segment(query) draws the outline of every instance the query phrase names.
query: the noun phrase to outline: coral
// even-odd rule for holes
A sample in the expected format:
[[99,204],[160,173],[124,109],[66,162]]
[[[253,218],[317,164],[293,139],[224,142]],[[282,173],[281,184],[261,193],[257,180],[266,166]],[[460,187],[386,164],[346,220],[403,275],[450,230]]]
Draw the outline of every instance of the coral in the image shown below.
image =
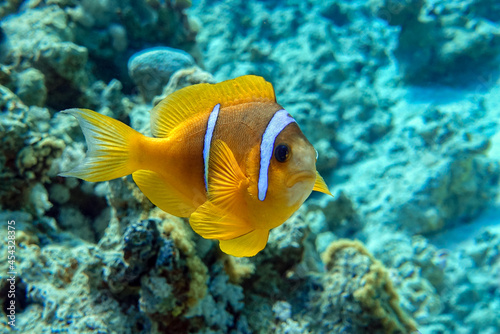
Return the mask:
[[151,136],[150,123],[150,107],[143,105],[138,105],[133,108],[129,114],[131,127],[142,133],[146,135]]
[[45,45],[38,50],[37,57],[38,67],[42,69],[45,72],[52,72],[62,78],[71,82],[86,80],[86,78],[82,71],[87,62],[88,56],[88,52],[86,48],[77,45],[71,42],[64,41],[54,45]]
[[194,59],[187,53],[183,51],[167,47],[155,47],[157,48],[145,49],[135,54],[129,59],[128,66],[129,75],[138,87],[145,101],[151,101],[154,96],[158,95],[162,92],[163,88],[169,81],[173,73],[183,68],[193,67],[194,63]]
[[316,144],[315,142],[315,147],[318,152],[322,152],[321,159],[318,160],[317,168],[320,172],[324,170],[326,171],[334,169],[337,165],[339,158],[338,153],[332,146],[330,142],[326,139],[320,139]]
[[158,247],[157,245],[159,237],[159,233],[157,227],[158,222],[149,218],[148,220],[143,220],[137,224],[132,224],[128,225],[124,233],[123,239],[124,243],[123,250],[124,254],[124,258],[132,269],[131,271],[144,272],[147,267],[148,262],[158,251]]
[[[362,226],[359,215],[352,200],[344,192],[340,191],[332,197],[328,196],[315,201],[311,201],[307,204],[308,208],[309,214],[315,213],[321,216],[324,220],[321,227],[313,228],[314,233],[318,233],[328,231],[335,231],[336,234],[341,237],[349,237],[362,228]],[[313,217],[307,217],[309,221],[313,221]]]
[[[51,177],[55,176],[54,164],[62,153],[65,146],[64,141],[47,132],[50,115],[47,109],[32,106],[28,108],[6,87],[0,86],[0,103],[1,109],[0,126],[1,130],[0,139],[2,143],[2,155],[0,159],[1,172],[0,176],[5,187],[0,189],[0,197],[6,208],[12,205],[18,207],[24,205],[23,190],[27,193],[31,191],[29,189],[37,183],[47,183]],[[41,205],[38,214],[45,212],[47,205]],[[39,185],[36,189],[40,189]]]
[[277,301],[272,307],[272,311],[277,322],[271,326],[273,333],[288,334],[293,334],[308,333],[308,322],[303,320],[301,321],[296,321],[292,319],[292,306],[288,302],[284,301]]
[[[15,15],[7,17],[0,23],[3,39],[0,43],[0,62],[7,65],[6,69],[12,78],[8,82],[9,88],[17,93],[26,104],[42,106],[46,97],[48,105],[57,109],[71,108],[78,99],[85,104],[85,90],[95,77],[107,82],[115,78],[116,72],[121,74],[120,80],[129,88],[132,84],[127,76],[127,66],[126,59],[130,56],[129,45],[134,51],[156,44],[165,43],[186,49],[198,56],[194,41],[195,31],[191,29],[189,22],[183,12],[184,6],[167,2],[128,1],[85,1],[77,2],[67,1],[33,2],[25,5],[22,15]],[[15,1],[11,1],[8,8],[0,7],[0,16],[5,15],[1,12],[10,11],[18,6]],[[193,63],[191,56],[187,55],[190,64]]]
[[91,219],[83,214],[78,207],[68,206],[60,208],[57,218],[60,227],[66,231],[70,231],[82,239],[91,242],[95,241],[96,236],[93,228]]
[[433,319],[443,311],[443,304],[439,295],[445,288],[445,283],[446,252],[438,249],[421,236],[410,237],[387,229],[382,231],[371,230],[370,233],[379,237],[371,240],[366,244],[375,255],[388,269],[394,288],[397,289],[400,300],[400,304],[419,324],[432,323],[429,319]]
[[284,265],[299,262],[303,251],[303,241],[307,235],[309,228],[300,211],[295,213],[293,217],[278,227],[271,230],[269,237],[269,247],[267,247],[267,256],[273,257],[276,256],[280,257],[282,262]]
[[179,70],[174,73],[169,80],[168,85],[164,87],[162,94],[153,99],[153,105],[155,105],[167,96],[177,90],[188,86],[200,83],[215,83],[213,76],[209,73],[200,69],[199,67],[195,66],[188,68]]
[[[497,275],[500,271],[500,233],[496,227],[486,227],[475,232],[467,231],[474,236],[471,243],[459,246],[458,251],[449,255],[445,272],[445,281],[454,286],[453,290],[444,289],[442,298],[446,315],[450,317],[456,314],[457,321],[448,327],[452,330],[461,328],[470,332],[478,331],[495,332],[499,326],[498,319],[500,312],[500,307],[498,300],[500,294],[497,277],[491,275]],[[450,231],[448,235],[443,235],[444,239],[450,240],[454,232]],[[429,324],[436,321],[431,318]],[[456,232],[465,232],[460,230]]]
[[[489,111],[481,104],[470,98],[433,106],[436,97],[431,90],[408,88],[408,94],[416,94],[427,103],[412,103],[403,101],[391,107],[394,127],[384,140],[377,142],[375,151],[354,161],[346,161],[342,154],[333,183],[342,184],[340,188],[352,203],[358,217],[362,218],[364,228],[373,225],[385,225],[403,228],[413,234],[421,233],[430,234],[458,224],[462,224],[477,217],[495,195],[499,176],[498,159],[485,156],[489,146],[489,133],[493,132],[490,123],[484,117]],[[335,217],[337,212],[329,213]],[[450,93],[449,98],[456,96]]]
[[141,311],[147,314],[167,314],[173,311],[177,300],[174,296],[172,285],[168,284],[166,277],[152,276],[142,276],[141,281],[141,289],[139,303],[139,307]]
[[[206,283],[207,279],[207,269],[205,265],[197,255],[194,248],[194,244],[191,239],[192,233],[186,225],[179,221],[173,222],[165,219],[163,226],[164,233],[172,238],[176,247],[184,253],[186,257],[186,265],[189,271],[190,280],[186,303],[182,305],[177,305],[173,312],[174,315],[181,313],[187,308],[194,306],[201,299],[205,296],[207,287]],[[153,215],[164,216],[165,214],[158,209]]]
[[[421,0],[407,1],[401,1],[385,0],[378,3],[375,7],[374,11],[391,25],[400,26],[400,31],[398,47],[395,52],[406,78],[410,82],[433,82],[438,81],[453,84],[460,81],[455,79],[465,74],[472,74],[477,77],[481,72],[486,76],[493,65],[500,48],[500,25],[491,18],[495,9],[490,12],[484,11],[484,2],[475,0],[461,1],[425,1]],[[415,53],[415,45],[419,46]]]
[[245,279],[251,277],[255,272],[255,267],[254,263],[247,258],[241,258],[230,256],[226,256],[224,260],[224,268],[226,273],[229,277],[230,283],[241,283]]
[[[467,221],[477,216],[485,206],[495,191],[494,185],[498,180],[500,173],[498,162],[486,157],[482,154],[489,148],[489,141],[487,137],[477,132],[474,128],[482,125],[471,123],[471,128],[464,128],[463,124],[468,124],[470,120],[480,118],[484,111],[464,103],[460,106],[439,110],[432,108],[426,111],[423,116],[416,117],[413,122],[409,122],[404,130],[416,145],[429,147],[432,152],[439,142],[439,153],[434,157],[427,155],[421,162],[421,167],[415,169],[413,174],[408,173],[405,179],[412,174],[411,179],[399,183],[409,190],[408,195],[396,200],[402,200],[401,204],[396,209],[397,221],[414,233],[425,233],[434,232],[462,221]],[[427,173],[421,173],[422,168],[427,168]],[[426,167],[432,165],[432,169]]]
[[[333,143],[343,116],[343,109],[350,107],[366,115],[363,123],[357,122],[355,130],[372,141],[381,137],[390,129],[390,117],[379,108],[392,99],[380,96],[378,88],[371,84],[378,69],[391,63],[386,50],[392,48],[394,35],[384,27],[366,17],[369,11],[366,1],[356,1],[338,4],[345,17],[343,24],[336,24],[332,19],[335,5],[330,2],[288,2],[284,5],[277,2],[268,3],[226,0],[223,5],[206,1],[193,13],[213,28],[200,31],[198,39],[206,57],[205,65],[218,80],[227,79],[238,75],[250,73],[261,75],[273,82],[278,96],[278,102],[287,108],[305,130],[313,144],[322,139],[322,144],[317,146],[319,156],[329,158],[319,162],[321,168],[334,167],[337,148]],[[340,97],[351,93],[358,94],[360,98],[352,98],[351,107],[340,101]],[[362,131],[365,126],[370,131]]]
[[[109,284],[111,292],[119,293],[128,288],[129,285],[134,286],[138,284],[137,282],[145,272],[147,272],[159,249],[159,233],[156,225],[159,223],[154,220],[143,220],[137,223],[133,223],[127,226],[123,236],[122,254],[114,253],[109,259],[109,264],[105,270],[105,281]],[[145,281],[148,283],[152,281]]]
[[[319,317],[315,320],[318,330],[340,333],[344,331],[355,332],[368,331],[372,333],[406,333],[417,330],[415,322],[407,316],[399,304],[397,293],[394,289],[386,268],[370,254],[359,241],[339,240],[333,242],[322,255],[327,272],[322,280],[324,289],[320,294],[318,302]],[[350,319],[345,323],[340,319]]]
[[0,4],[0,19],[1,19],[5,16],[16,11],[22,2],[22,0],[8,0]]
[[45,77],[42,72],[33,68],[29,68],[19,73],[18,73],[15,79],[18,82],[15,86],[17,87],[16,94],[23,102],[25,104],[29,106],[33,105],[38,106],[43,106],[47,98],[47,90],[45,84]]
[[33,210],[38,217],[42,217],[45,213],[48,210],[52,207],[52,203],[50,203],[48,199],[48,195],[47,191],[43,185],[37,182],[32,188],[30,194],[30,201],[33,207]]
[[82,102],[89,108],[95,109],[99,112],[106,115],[120,120],[124,122],[128,122],[128,117],[131,111],[136,105],[135,103],[131,101],[129,97],[125,96],[122,91],[123,85],[118,79],[113,79],[107,84],[102,81],[97,81],[92,84],[81,98]]
[[[24,261],[17,261],[17,267],[18,279],[16,283],[17,293],[19,297],[17,301],[16,326],[27,332],[60,331],[78,332],[92,330],[105,332],[118,330],[123,333],[132,333],[136,323],[143,322],[147,328],[147,319],[142,318],[138,312],[132,310],[121,312],[117,301],[110,297],[109,293],[98,289],[97,283],[102,264],[99,250],[87,244],[77,244],[69,248],[65,246],[55,244],[42,247],[36,244],[22,243],[16,249],[16,255]],[[20,228],[28,222],[25,217],[9,215],[10,220],[15,216]],[[31,229],[30,233],[40,233]],[[2,244],[0,248],[6,247]],[[31,274],[36,271],[36,275]]]
[[119,79],[129,90],[133,84],[127,76],[127,60],[132,53],[154,46],[163,45],[185,50],[199,58],[199,54],[195,41],[196,31],[192,27],[183,10],[182,6],[177,6],[173,1],[82,1],[79,6],[67,8],[68,15],[75,24],[75,41],[89,50],[90,61],[97,65],[99,73],[95,73],[100,79],[107,82],[115,78]]
[[288,302],[284,301],[278,301],[273,305],[272,310],[274,313],[276,318],[282,321],[285,321],[291,317],[291,306]]
[[399,221],[414,233],[428,233],[438,231],[458,220],[469,220],[477,216],[485,207],[484,200],[490,198],[491,188],[487,186],[491,184],[498,178],[498,165],[480,158],[455,161],[444,161],[436,173],[422,180],[423,189],[416,189],[412,199],[399,209]]
[[[104,272],[104,279],[112,292],[118,296],[132,296],[138,299],[138,305],[141,312],[150,318],[153,325],[160,328],[190,328],[189,321],[185,318],[207,294],[207,268],[196,254],[191,233],[180,219],[173,219],[167,214],[156,209],[147,214],[149,218],[121,227],[119,221],[114,221],[113,226],[109,227],[103,243],[110,251],[106,259],[106,266]],[[120,242],[113,241],[112,230],[118,230],[123,228],[123,236]]]
[[[355,333],[410,332],[417,327],[421,333],[498,333],[500,328],[498,200],[500,162],[498,127],[500,96],[496,70],[498,66],[500,7],[490,0],[422,0],[282,1],[200,0],[188,11],[191,1],[75,0],[6,1],[0,7],[0,221],[17,220],[17,326],[21,332],[182,333]],[[119,120],[150,136],[149,110],[166,95],[192,84],[225,80],[244,74],[262,75],[275,86],[277,100],[295,119],[319,153],[317,167],[330,186],[334,197],[314,195],[284,225],[272,230],[267,247],[255,257],[242,259],[221,254],[216,242],[196,236],[184,219],[175,218],[154,207],[129,176],[98,184],[57,176],[57,172],[70,169],[85,157],[85,142],[76,120],[57,111],[69,107],[89,108]],[[179,63],[150,62],[162,79],[151,96],[144,98],[140,82],[136,85],[128,73],[127,61],[140,58],[132,55],[158,46],[170,46],[168,56]],[[340,239],[361,239],[369,252],[359,243]],[[0,261],[0,268],[5,276],[7,263]],[[0,292],[8,288],[2,275]],[[1,309],[0,326],[7,326]],[[5,293],[0,293],[0,303],[6,304]],[[0,244],[0,252],[6,253],[6,244]]]
[[[88,57],[87,49],[74,43],[74,34],[72,29],[67,29],[69,23],[63,10],[57,6],[53,5],[40,8],[35,8],[27,10],[21,15],[10,16],[4,20],[1,25],[5,38],[0,45],[2,52],[0,62],[10,65],[12,72],[18,72],[21,77],[12,82],[18,86],[12,89],[24,94],[20,96],[27,98],[27,103],[41,103],[44,94],[47,98],[47,103],[57,107],[72,97],[78,96],[88,80],[88,75],[84,70]],[[21,79],[31,74],[33,82],[30,84]],[[35,67],[40,73],[33,72],[27,67]],[[29,92],[36,93],[41,96],[26,96]],[[61,87],[66,87],[66,94],[61,94]],[[73,91],[68,95],[69,90]],[[33,73],[37,73],[34,78]]]
[[219,262],[211,270],[211,277],[208,283],[208,293],[195,307],[190,310],[186,316],[187,318],[202,317],[206,325],[222,333],[228,333],[228,328],[235,327],[237,320],[235,317],[242,309],[244,305],[242,302],[243,296],[243,292],[241,287],[228,282],[229,278],[223,271]]
[[60,156],[65,145],[62,140],[53,138],[47,137],[29,146],[24,147],[18,154],[16,161],[16,166],[18,169],[20,176],[24,177],[25,179],[30,180],[37,178],[43,181],[47,181],[48,175],[45,173],[50,173],[51,166],[54,159]]
[[[119,294],[131,289],[135,286],[145,284],[141,292],[141,308],[147,313],[153,315],[159,312],[157,308],[164,304],[164,299],[177,298],[178,302],[174,303],[170,310],[177,316],[190,307],[195,305],[205,294],[206,286],[206,268],[195,254],[190,232],[186,231],[181,220],[172,220],[167,215],[156,208],[149,214],[149,218],[123,227],[123,241],[119,243],[112,243],[111,236],[106,237],[105,244],[109,247],[120,246],[120,253],[112,253],[106,271],[105,278],[113,291]],[[163,297],[157,296],[158,300],[150,300],[148,296],[154,296],[154,282],[159,282],[164,280],[172,288],[164,288],[173,291],[173,296],[167,295]],[[189,271],[189,282],[180,279],[179,273],[185,268]],[[128,201],[137,203],[137,198],[133,196]],[[131,203],[126,206],[140,208],[135,204]],[[114,202],[115,205],[122,206],[122,203]],[[125,191],[133,193],[130,188]],[[162,231],[161,236],[159,230],[162,225]],[[121,190],[115,189],[115,191],[124,191],[123,187]]]
[[68,202],[70,198],[70,192],[69,188],[61,184],[53,184],[50,188],[49,192],[50,196],[49,195],[50,200],[60,205],[64,204]]

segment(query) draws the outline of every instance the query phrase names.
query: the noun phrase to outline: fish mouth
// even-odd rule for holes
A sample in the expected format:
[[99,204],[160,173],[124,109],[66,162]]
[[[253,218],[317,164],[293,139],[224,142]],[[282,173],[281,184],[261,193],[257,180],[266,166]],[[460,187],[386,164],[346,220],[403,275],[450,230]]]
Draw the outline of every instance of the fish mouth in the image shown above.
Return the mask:
[[301,171],[297,173],[296,173],[291,177],[287,180],[286,185],[289,188],[295,185],[296,183],[310,179],[315,181],[316,175],[314,172],[310,171]]

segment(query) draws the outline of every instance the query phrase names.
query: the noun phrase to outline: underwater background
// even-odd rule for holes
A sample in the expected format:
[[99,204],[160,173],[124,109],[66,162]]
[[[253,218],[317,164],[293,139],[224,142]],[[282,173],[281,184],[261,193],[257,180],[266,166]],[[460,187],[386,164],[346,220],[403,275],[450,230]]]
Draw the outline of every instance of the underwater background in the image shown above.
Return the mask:
[[[500,333],[500,77],[500,2],[489,0],[314,0],[260,1],[230,0],[213,1],[165,0],[9,0],[0,2],[0,307],[0,333],[335,333]],[[85,157],[86,143],[75,119],[58,111],[75,107],[89,108],[120,120],[145,134],[149,133],[149,109],[163,97],[179,88],[202,82],[214,83],[247,74],[257,74],[274,84],[278,102],[290,112],[319,153],[317,166],[335,197],[315,193],[286,224],[272,230],[267,247],[254,258],[237,258],[221,253],[216,241],[205,240],[193,232],[185,219],[173,217],[154,207],[129,177],[96,184],[56,175],[77,165]]]

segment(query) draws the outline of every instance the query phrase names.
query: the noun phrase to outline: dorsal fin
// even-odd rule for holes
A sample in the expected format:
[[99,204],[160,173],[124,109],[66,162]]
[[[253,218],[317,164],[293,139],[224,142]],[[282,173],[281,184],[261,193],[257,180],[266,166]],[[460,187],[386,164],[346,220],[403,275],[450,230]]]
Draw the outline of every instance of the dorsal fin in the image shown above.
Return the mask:
[[154,137],[166,137],[177,126],[194,115],[200,113],[210,112],[216,104],[221,103],[221,108],[251,102],[276,102],[275,94],[272,84],[265,81],[262,77],[252,75],[248,75],[214,84],[205,83],[189,86],[181,89],[168,96],[159,103],[151,112],[151,130]]

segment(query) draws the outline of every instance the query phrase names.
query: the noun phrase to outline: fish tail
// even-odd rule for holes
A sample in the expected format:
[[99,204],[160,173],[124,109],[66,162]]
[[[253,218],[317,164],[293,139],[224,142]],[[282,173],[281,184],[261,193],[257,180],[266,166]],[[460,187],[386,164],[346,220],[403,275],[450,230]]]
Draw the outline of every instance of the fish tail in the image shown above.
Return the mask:
[[74,116],[78,121],[85,137],[88,149],[86,157],[81,164],[69,171],[58,174],[65,177],[76,177],[88,181],[97,182],[110,180],[131,174],[138,169],[137,159],[134,157],[137,150],[137,144],[144,136],[130,127],[119,121],[109,117],[87,109],[75,109],[62,110],[62,112]]

